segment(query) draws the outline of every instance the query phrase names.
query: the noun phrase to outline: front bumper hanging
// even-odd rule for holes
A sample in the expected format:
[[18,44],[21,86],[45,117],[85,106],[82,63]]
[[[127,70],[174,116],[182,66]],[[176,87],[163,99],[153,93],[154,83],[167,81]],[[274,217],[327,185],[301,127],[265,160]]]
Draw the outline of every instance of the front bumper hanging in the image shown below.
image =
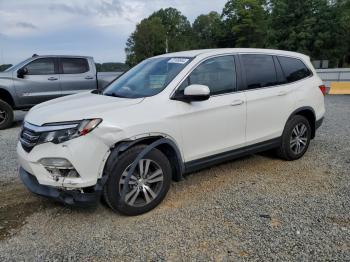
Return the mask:
[[28,189],[30,191],[35,194],[49,198],[65,204],[76,206],[80,206],[84,207],[95,206],[99,201],[102,191],[102,187],[95,186],[91,192],[87,193],[83,193],[77,190],[67,190],[56,188],[51,186],[47,186],[39,184],[35,176],[32,175],[26,171],[22,168],[20,168],[19,172],[21,180]]

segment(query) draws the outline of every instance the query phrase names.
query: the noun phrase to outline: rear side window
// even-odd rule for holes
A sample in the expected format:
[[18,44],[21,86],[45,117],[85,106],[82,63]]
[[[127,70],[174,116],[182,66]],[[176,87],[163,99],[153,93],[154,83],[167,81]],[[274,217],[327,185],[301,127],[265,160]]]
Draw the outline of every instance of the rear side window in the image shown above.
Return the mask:
[[89,68],[87,60],[83,58],[61,58],[60,61],[61,61],[62,71],[63,74],[77,74],[84,73],[89,71]]
[[55,60],[52,58],[39,58],[26,65],[26,67],[28,71],[27,75],[44,75],[55,74]]
[[210,90],[211,95],[215,95],[219,94],[228,93],[235,91],[236,85],[236,74],[234,56],[222,56],[220,57],[210,58],[202,63],[195,69],[192,72],[187,79],[183,82],[179,88],[178,92],[183,91],[186,86],[194,84],[199,84],[208,86]]
[[294,82],[308,77],[312,74],[311,72],[305,65],[301,60],[295,58],[285,57],[280,56],[278,57],[277,57],[279,61],[283,71],[288,83]]
[[251,54],[245,54],[241,56],[242,62],[246,73],[247,89],[253,89],[266,87],[276,85],[277,83],[277,77],[274,63],[273,56],[269,55]]

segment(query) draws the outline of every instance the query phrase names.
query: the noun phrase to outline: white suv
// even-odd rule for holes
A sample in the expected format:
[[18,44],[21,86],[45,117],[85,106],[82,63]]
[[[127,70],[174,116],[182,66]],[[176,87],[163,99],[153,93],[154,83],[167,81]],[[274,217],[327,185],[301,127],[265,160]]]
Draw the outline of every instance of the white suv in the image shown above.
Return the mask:
[[275,148],[283,159],[294,160],[303,156],[322,121],[325,112],[324,97],[325,88],[306,55],[286,51],[255,49],[214,49],[189,51],[167,54],[145,60],[114,81],[102,92],[88,92],[57,99],[37,105],[26,116],[17,149],[20,165],[20,176],[25,185],[34,193],[53,198],[67,204],[86,205],[96,204],[102,195],[113,210],[129,215],[141,214],[150,210],[161,202],[169,189],[171,180],[180,181],[184,174],[244,155]]

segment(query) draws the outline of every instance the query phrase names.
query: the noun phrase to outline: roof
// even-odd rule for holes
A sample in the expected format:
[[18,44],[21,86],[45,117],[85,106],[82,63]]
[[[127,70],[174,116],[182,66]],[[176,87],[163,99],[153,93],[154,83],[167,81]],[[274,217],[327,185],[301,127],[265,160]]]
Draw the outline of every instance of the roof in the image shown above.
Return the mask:
[[40,58],[53,57],[57,57],[72,58],[92,58],[91,56],[87,56],[75,55],[36,55],[31,57],[32,58]]
[[266,49],[244,48],[221,48],[219,49],[207,49],[193,50],[177,52],[164,54],[159,56],[160,57],[171,57],[175,56],[182,57],[189,57],[204,56],[217,55],[231,53],[262,53],[267,54],[284,55],[303,58],[309,58],[306,55],[299,53],[288,51],[270,49]]

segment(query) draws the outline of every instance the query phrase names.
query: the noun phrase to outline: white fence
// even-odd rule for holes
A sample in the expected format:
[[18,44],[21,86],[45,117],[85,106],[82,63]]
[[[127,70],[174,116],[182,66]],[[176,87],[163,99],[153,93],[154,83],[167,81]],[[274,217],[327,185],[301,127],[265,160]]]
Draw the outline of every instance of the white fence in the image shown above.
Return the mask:
[[330,86],[330,82],[350,82],[350,68],[336,68],[334,69],[318,69],[316,70],[318,74],[323,81],[325,85],[329,87]]

